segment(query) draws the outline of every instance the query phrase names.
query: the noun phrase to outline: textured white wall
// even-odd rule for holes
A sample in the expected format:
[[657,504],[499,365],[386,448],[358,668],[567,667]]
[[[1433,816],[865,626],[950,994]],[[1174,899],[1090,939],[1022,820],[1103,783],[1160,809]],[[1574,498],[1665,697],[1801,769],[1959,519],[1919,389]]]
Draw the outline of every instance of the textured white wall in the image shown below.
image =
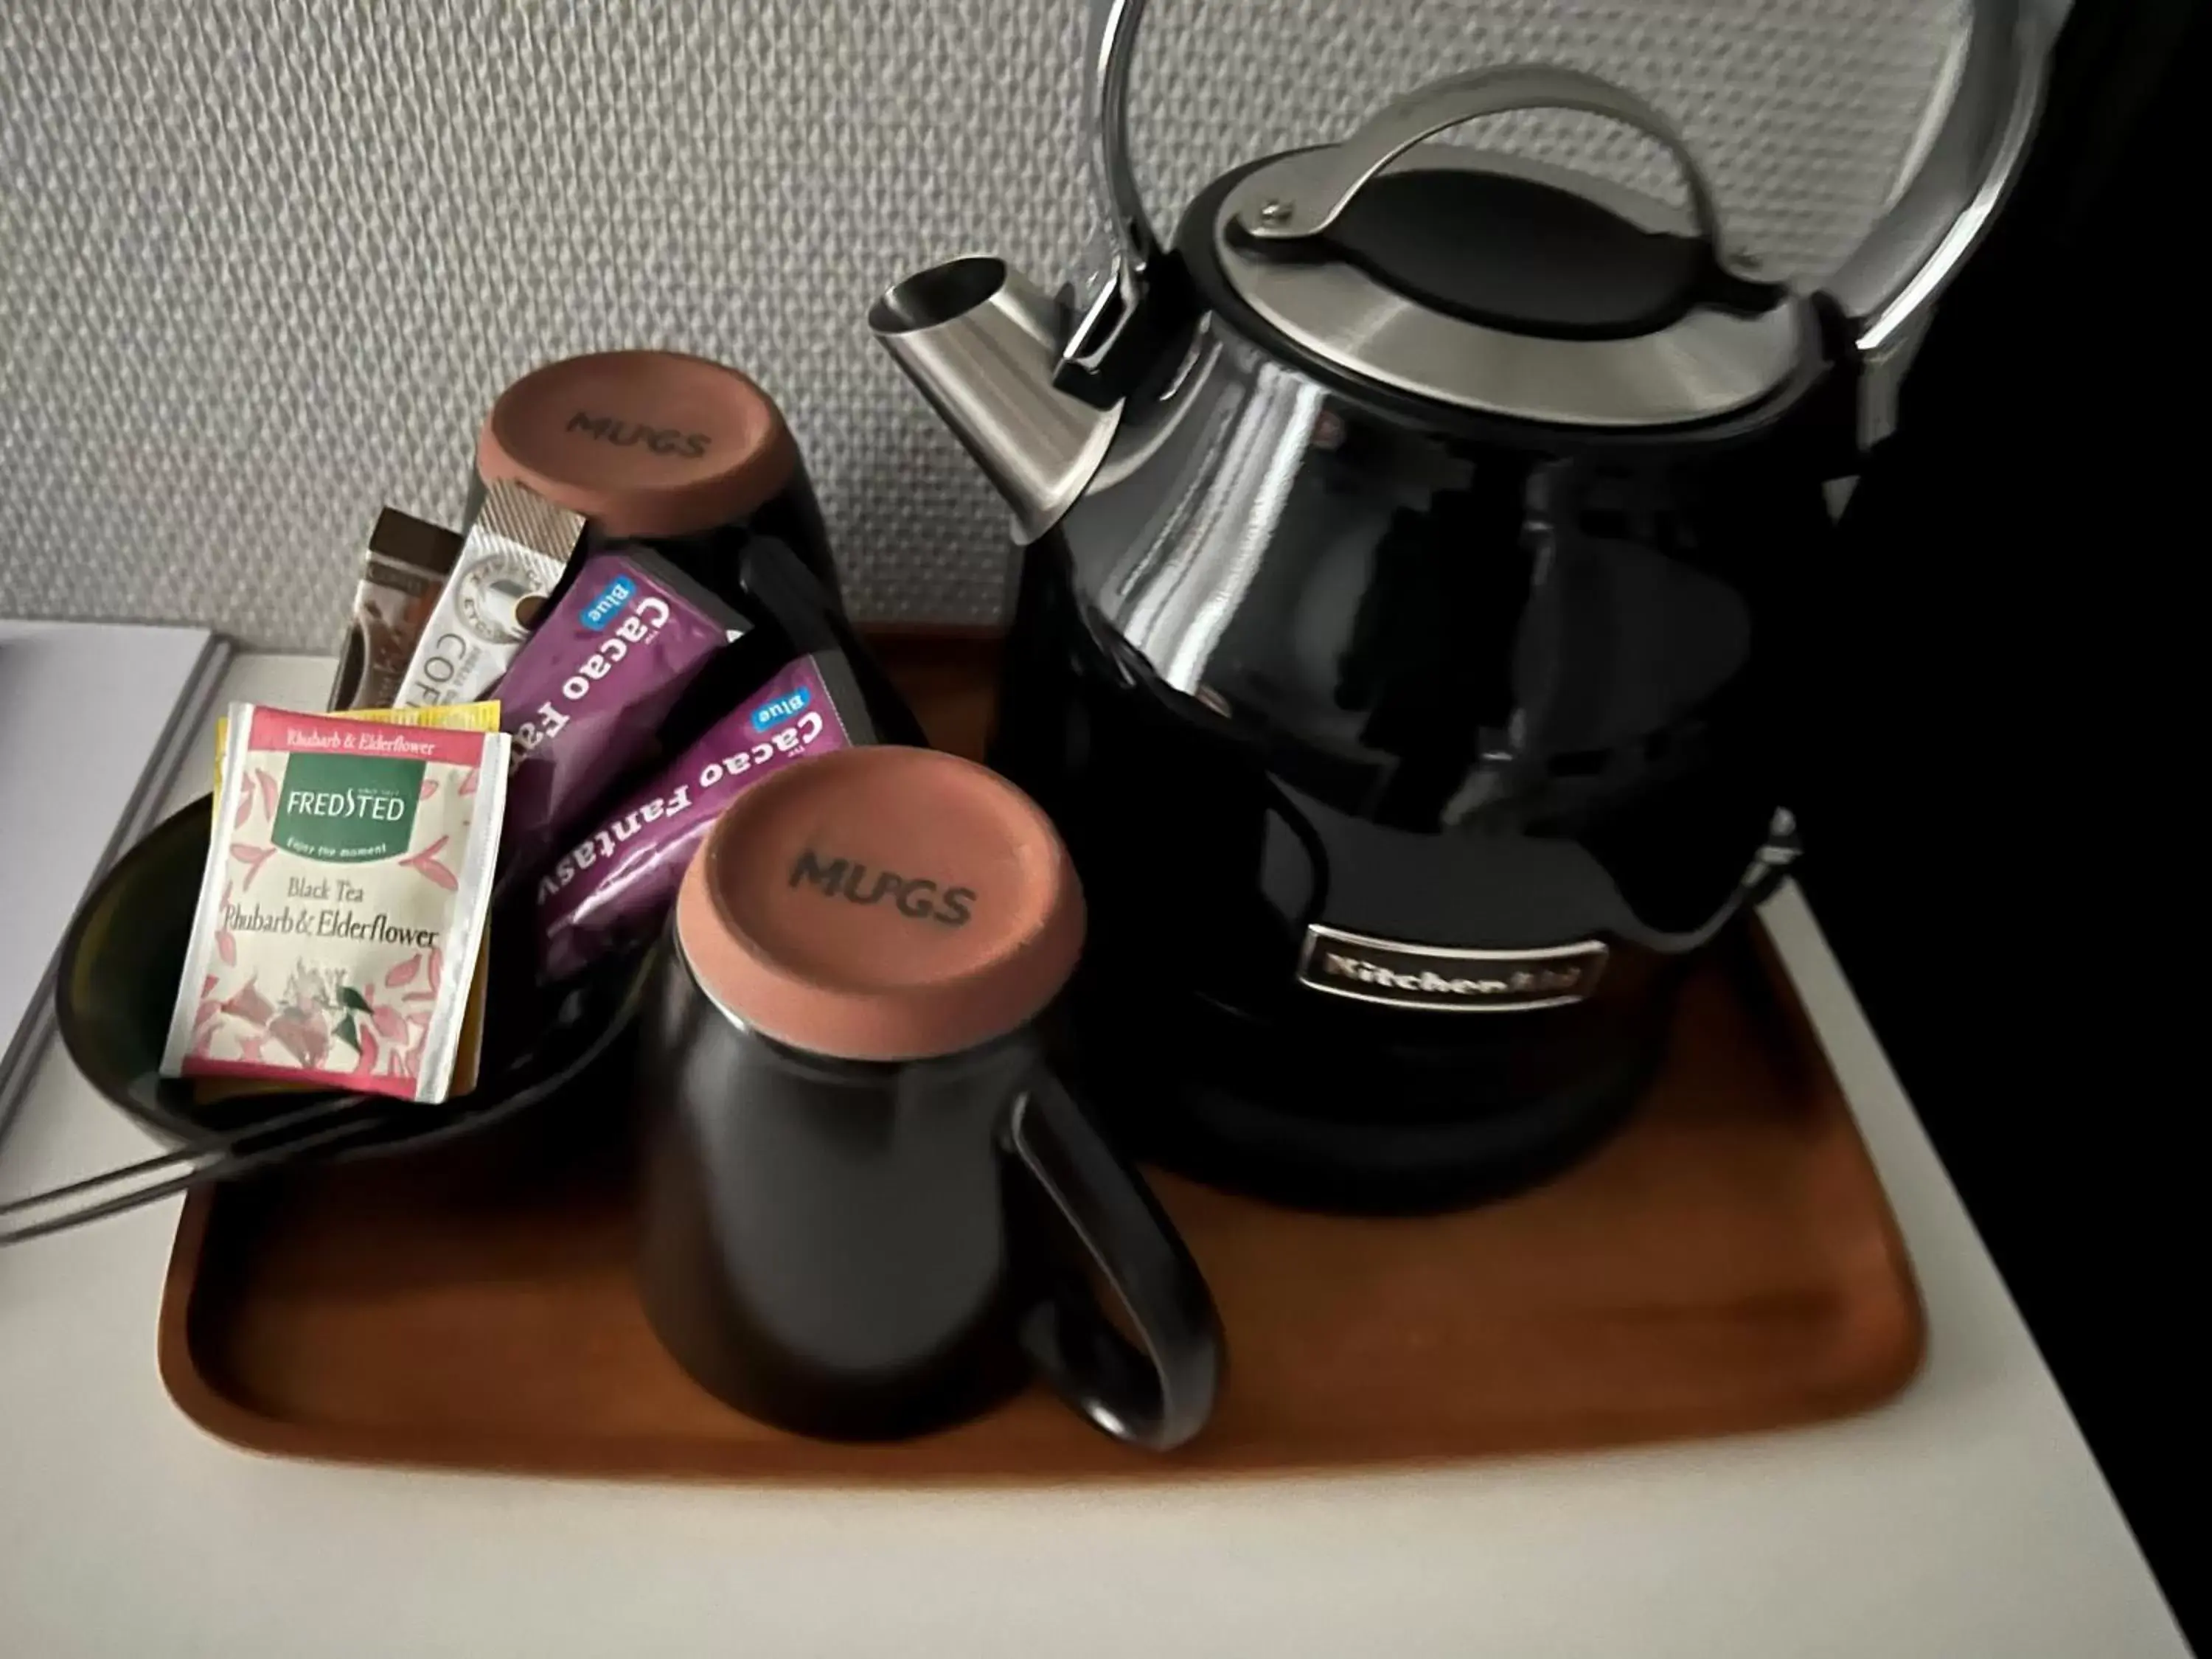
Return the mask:
[[[1078,0],[669,0],[667,4],[316,3],[314,0],[0,0],[0,614],[199,618],[264,644],[323,646],[340,621],[359,542],[380,501],[448,519],[458,510],[475,421],[497,389],[534,362],[586,348],[653,343],[726,358],[751,369],[785,404],[813,470],[860,611],[872,617],[981,617],[997,600],[1002,515],[865,335],[866,300],[911,266],[984,247],[1054,276],[1087,222],[1076,124]],[[1562,60],[1623,80],[1675,114],[1705,156],[1741,240],[1784,270],[1817,277],[1878,212],[1930,93],[1955,0],[1157,0],[1139,62],[1135,135],[1163,217],[1202,179],[1247,156],[1340,133],[1378,101],[1445,70],[1522,58]],[[1565,116],[1498,121],[1504,142],[1666,189],[1664,161],[1617,128]]]

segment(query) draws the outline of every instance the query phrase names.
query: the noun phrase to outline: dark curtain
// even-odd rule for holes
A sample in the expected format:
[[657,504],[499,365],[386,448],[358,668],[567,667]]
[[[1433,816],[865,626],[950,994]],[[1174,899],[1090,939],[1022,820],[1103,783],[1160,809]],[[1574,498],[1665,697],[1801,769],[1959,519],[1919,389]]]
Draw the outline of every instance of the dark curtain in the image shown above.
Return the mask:
[[2202,599],[2212,457],[2207,414],[2204,131],[2212,107],[2203,20],[2176,0],[2080,0],[2059,41],[2045,118],[2020,186],[1983,251],[1944,301],[1905,386],[1899,432],[1871,461],[1846,514],[1841,561],[1827,574],[1811,758],[1802,793],[1807,893],[2186,1629],[2201,1624],[2203,1559],[2195,1501],[2205,1473],[2202,1369],[2208,1080],[2197,1068],[2212,1023],[2192,955],[2205,812],[2186,806],[2212,778],[2198,717],[2212,643]]

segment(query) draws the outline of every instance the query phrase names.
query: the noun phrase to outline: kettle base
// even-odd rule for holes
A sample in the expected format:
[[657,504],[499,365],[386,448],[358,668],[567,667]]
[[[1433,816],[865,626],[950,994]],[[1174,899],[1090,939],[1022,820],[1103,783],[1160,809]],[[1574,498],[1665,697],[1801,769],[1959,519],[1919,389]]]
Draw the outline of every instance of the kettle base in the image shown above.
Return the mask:
[[[1571,1081],[1543,1091],[1494,1098],[1472,1079],[1449,1113],[1407,1111],[1372,1084],[1355,1096],[1340,1091],[1352,1067],[1292,1042],[1277,1046],[1296,1052],[1260,1074],[1222,1065],[1233,1050],[1204,1006],[1186,1006],[1179,1021],[1153,1003],[1140,1010],[1093,991],[1072,999],[1062,1025],[1070,1071],[1090,1108],[1115,1128],[1131,1153],[1211,1186],[1295,1208],[1353,1214],[1421,1214],[1463,1208],[1507,1197],[1555,1176],[1594,1151],[1625,1122],[1662,1060],[1669,1023],[1663,1006],[1632,1041],[1613,1031],[1602,1064],[1577,1068]],[[1157,1034],[1172,1024],[1195,1040],[1194,1026],[1216,1025],[1204,1040],[1130,1042],[1133,1030]],[[1361,1105],[1357,1117],[1327,1109],[1349,1097]],[[1161,1055],[1176,1054],[1177,1075],[1162,1075]]]

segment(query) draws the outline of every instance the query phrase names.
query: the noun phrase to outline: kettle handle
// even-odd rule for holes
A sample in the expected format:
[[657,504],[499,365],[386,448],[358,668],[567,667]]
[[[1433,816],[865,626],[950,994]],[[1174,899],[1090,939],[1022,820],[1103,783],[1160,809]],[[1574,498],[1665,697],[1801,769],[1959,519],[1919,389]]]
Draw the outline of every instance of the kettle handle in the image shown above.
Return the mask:
[[1322,234],[1338,220],[1362,189],[1402,153],[1421,141],[1471,119],[1520,110],[1547,108],[1574,110],[1613,118],[1651,137],[1667,150],[1683,175],[1696,230],[1722,263],[1726,264],[1723,227],[1713,191],[1687,142],[1668,117],[1636,94],[1587,72],[1551,65],[1523,64],[1480,69],[1441,78],[1399,98],[1374,114],[1343,143],[1298,157],[1294,195],[1279,189],[1236,222],[1241,231],[1260,243],[1293,242]]
[[1089,154],[1094,187],[1106,222],[1089,239],[1069,279],[1073,321],[1060,353],[1060,375],[1077,382],[1098,379],[1144,298],[1145,278],[1158,259],[1159,247],[1141,198],[1129,151],[1127,105],[1134,47],[1146,0],[1090,0],[1086,23],[1084,60]]
[[[1545,65],[1508,65],[1460,73],[1431,83],[1386,106],[1341,144],[1314,153],[1303,202],[1272,200],[1239,227],[1261,241],[1292,241],[1325,231],[1368,182],[1407,148],[1436,133],[1481,116],[1528,108],[1565,107],[1609,117],[1646,134],[1667,149],[1683,173],[1697,229],[1723,268],[1729,264],[1718,209],[1710,183],[1680,131],[1664,114],[1635,94],[1585,72]],[[1060,349],[1054,383],[1080,396],[1103,402],[1121,389],[1110,365],[1144,306],[1148,280],[1166,267],[1136,181],[1128,139],[1128,99],[1135,46],[1147,0],[1089,0],[1084,62],[1090,169],[1105,223],[1089,239],[1068,279],[1070,326]]]
[[1935,303],[1979,244],[2020,173],[2040,115],[2051,29],[2035,0],[1972,0],[1945,70],[1950,100],[1933,136],[1926,138],[1910,175],[1859,246],[1827,279],[1825,289],[1851,323],[1863,363],[1859,440],[1869,449],[1894,426],[1899,382]]
[[1086,25],[1085,65],[1088,84],[1091,166],[1117,254],[1140,276],[1159,251],[1135,177],[1128,141],[1128,99],[1135,41],[1146,0],[1092,0]]

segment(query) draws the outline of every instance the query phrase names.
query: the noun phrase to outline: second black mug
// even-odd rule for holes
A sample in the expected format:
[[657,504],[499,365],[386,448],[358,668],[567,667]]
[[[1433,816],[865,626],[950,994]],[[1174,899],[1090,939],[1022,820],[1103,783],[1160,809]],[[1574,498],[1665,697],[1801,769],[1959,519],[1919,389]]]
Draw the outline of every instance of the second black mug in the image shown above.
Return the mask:
[[640,1102],[647,1133],[640,1287],[655,1331],[695,1379],[752,1416],[799,1431],[846,1439],[909,1435],[975,1415],[1038,1372],[1074,1407],[1115,1438],[1158,1450],[1183,1443],[1206,1424],[1218,1392],[1223,1357],[1219,1323],[1199,1271],[1152,1194],[1053,1074],[1034,1027],[1073,969],[1085,931],[1080,892],[1065,849],[1038,807],[985,768],[935,750],[875,746],[823,756],[759,784],[725,813],[689,872],[642,1017]]

